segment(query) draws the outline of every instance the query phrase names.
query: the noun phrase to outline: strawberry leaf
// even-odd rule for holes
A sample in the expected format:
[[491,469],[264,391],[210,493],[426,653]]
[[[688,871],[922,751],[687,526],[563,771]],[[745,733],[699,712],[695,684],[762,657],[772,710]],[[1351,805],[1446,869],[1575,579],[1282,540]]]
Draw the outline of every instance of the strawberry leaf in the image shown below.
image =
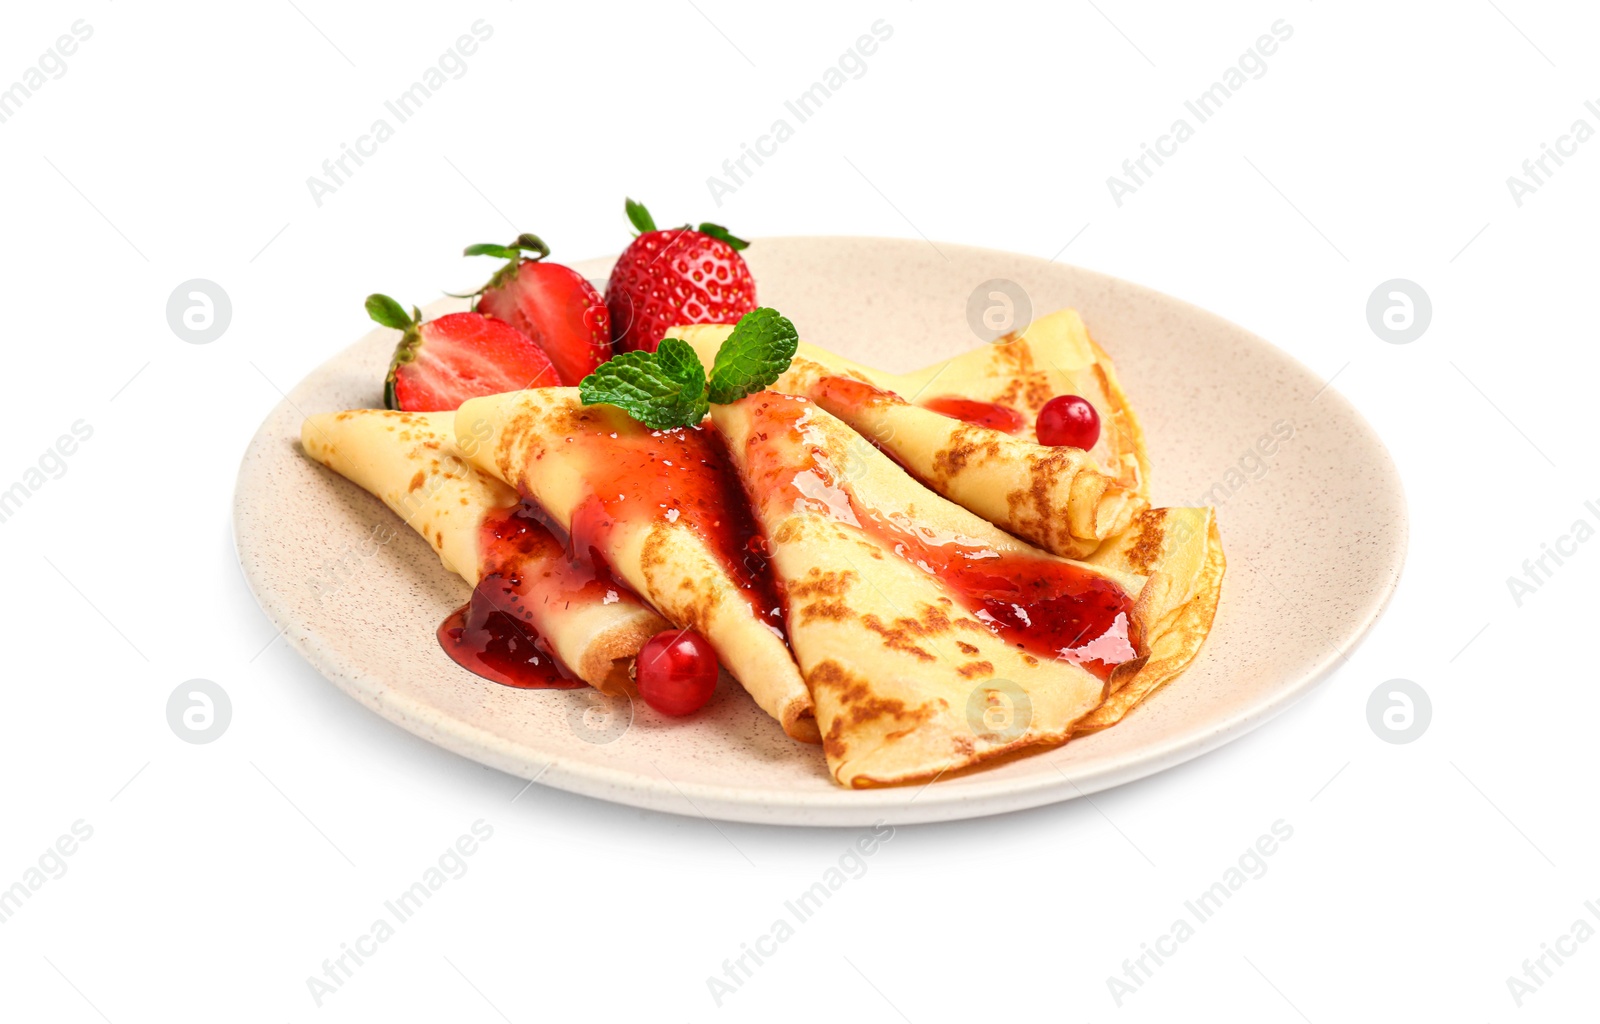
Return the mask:
[[644,205],[628,198],[625,201],[625,209],[629,220],[640,233],[652,232],[657,230],[654,220]]
[[481,243],[470,245],[463,250],[463,256],[487,255],[512,260],[522,260],[524,252],[531,253],[526,258],[536,262],[548,256],[551,252],[548,246],[539,236],[529,233],[522,233],[513,242],[503,245],[496,243]]
[[701,233],[717,239],[728,245],[736,251],[741,251],[749,246],[749,242],[734,235],[726,228],[717,224],[707,222],[699,225],[698,229]]
[[539,236],[529,233],[521,233],[513,244],[515,248],[534,254],[526,258],[536,261],[540,260],[550,255],[550,248]]
[[375,293],[368,296],[365,302],[365,308],[370,318],[381,325],[395,329],[406,330],[410,328],[421,319],[419,311],[415,311],[415,318],[409,316],[397,301],[386,295]]
[[797,349],[798,334],[793,324],[774,309],[761,306],[742,317],[717,352],[709,378],[709,400],[719,404],[731,403],[771,385],[788,369]]
[[466,247],[463,251],[464,256],[487,255],[505,259],[519,259],[520,253],[518,249],[495,243],[480,243]]

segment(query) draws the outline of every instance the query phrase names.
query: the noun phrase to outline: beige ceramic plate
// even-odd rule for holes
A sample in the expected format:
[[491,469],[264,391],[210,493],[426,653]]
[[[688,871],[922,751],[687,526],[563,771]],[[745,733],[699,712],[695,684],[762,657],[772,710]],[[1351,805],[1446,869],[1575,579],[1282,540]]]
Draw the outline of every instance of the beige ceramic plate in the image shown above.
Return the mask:
[[[453,665],[435,641],[435,627],[469,595],[466,586],[377,500],[301,455],[297,442],[302,414],[381,405],[381,382],[393,344],[387,331],[373,332],[314,371],[266,420],[243,458],[235,498],[235,535],[243,570],[262,607],[300,653],[345,692],[410,732],[480,762],[547,785],[640,807],[748,821],[824,825],[947,820],[995,813],[1063,800],[1149,775],[1206,752],[1262,723],[1320,679],[1378,618],[1398,579],[1408,538],[1404,498],[1397,472],[1379,439],[1347,402],[1291,357],[1229,322],[1143,287],[1031,257],[919,241],[854,238],[782,238],[761,240],[745,252],[763,301],[790,316],[806,339],[886,370],[905,371],[981,343],[968,324],[967,299],[980,284],[1000,278],[1022,286],[1036,315],[1073,305],[1114,359],[1149,438],[1155,504],[1217,504],[1229,568],[1213,633],[1191,669],[1117,726],[1049,752],[924,787],[852,792],[831,783],[819,748],[793,743],[726,677],[711,705],[690,720],[665,720],[648,708],[604,705],[593,691],[518,691],[486,682]],[[607,274],[606,259],[578,266],[594,279]],[[436,304],[434,315],[463,304]]]

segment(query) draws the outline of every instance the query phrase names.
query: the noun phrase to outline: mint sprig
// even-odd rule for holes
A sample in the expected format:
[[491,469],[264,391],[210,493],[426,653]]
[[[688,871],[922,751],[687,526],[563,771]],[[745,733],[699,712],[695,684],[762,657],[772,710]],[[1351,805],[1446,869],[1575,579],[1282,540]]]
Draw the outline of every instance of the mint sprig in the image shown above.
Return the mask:
[[660,430],[697,424],[707,412],[705,372],[693,348],[680,339],[665,338],[655,353],[635,351],[618,354],[580,381],[579,392],[583,405],[608,404],[617,406],[650,429]]
[[613,357],[579,382],[580,398],[584,405],[607,404],[618,406],[645,426],[657,430],[698,425],[709,411],[709,403],[728,404],[770,386],[789,366],[799,342],[793,323],[773,309],[763,306],[742,317],[717,352],[709,378],[692,346],[678,338],[665,337],[655,352],[626,352]]

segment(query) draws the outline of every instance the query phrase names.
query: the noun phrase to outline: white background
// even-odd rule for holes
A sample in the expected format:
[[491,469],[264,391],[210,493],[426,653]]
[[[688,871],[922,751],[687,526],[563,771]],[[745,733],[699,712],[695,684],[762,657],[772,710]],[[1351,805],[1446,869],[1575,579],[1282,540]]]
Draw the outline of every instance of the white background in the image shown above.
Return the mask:
[[[590,4],[82,3],[8,5],[0,33],[0,88],[17,78],[79,18],[94,34],[0,129],[7,325],[0,489],[11,486],[80,418],[94,435],[0,530],[7,640],[0,732],[0,888],[15,882],[79,818],[94,834],[0,931],[0,1018],[11,1020],[911,1020],[1570,1020],[1600,999],[1600,939],[1587,942],[1518,1008],[1505,982],[1600,904],[1600,835],[1593,816],[1597,543],[1586,544],[1518,607],[1505,582],[1600,502],[1593,438],[1598,139],[1587,143],[1518,207],[1505,181],[1600,99],[1593,6],[1533,0],[1434,2],[1059,3],[755,5],[679,0],[612,9]],[[415,303],[479,284],[489,265],[456,256],[463,245],[537,230],[567,260],[618,251],[627,241],[622,197],[645,199],[663,223],[715,218],[742,234],[921,235],[1062,259],[1135,280],[1207,307],[1269,338],[1328,378],[1375,424],[1406,478],[1412,525],[1407,573],[1386,617],[1332,677],[1282,717],[1216,754],[1086,801],[965,823],[905,828],[720,1009],[705,984],[846,850],[858,833],[733,825],[633,810],[533,787],[440,751],[363,711],[274,638],[238,573],[228,522],[235,466],[256,425],[294,381],[368,329],[360,299],[376,289]],[[495,829],[468,867],[318,1009],[305,984],[479,818]],[[1105,182],[1281,18],[1294,36],[1147,184],[1117,206]],[[426,106],[319,207],[305,184],[480,17],[494,34]],[[894,36],[719,209],[705,183],[882,17]],[[1294,834],[1235,897],[1118,1007],[1106,984],[1280,818]],[[180,742],[165,720],[168,693],[195,676],[217,681],[233,699],[232,728],[208,746]],[[164,304],[177,283],[199,277],[226,287],[234,321],[218,342],[191,346],[168,330]],[[1376,284],[1398,276],[1428,290],[1434,321],[1415,344],[1387,345],[1368,328],[1364,306]],[[1390,745],[1367,726],[1368,695],[1399,676],[1431,695],[1433,724],[1415,743]]]

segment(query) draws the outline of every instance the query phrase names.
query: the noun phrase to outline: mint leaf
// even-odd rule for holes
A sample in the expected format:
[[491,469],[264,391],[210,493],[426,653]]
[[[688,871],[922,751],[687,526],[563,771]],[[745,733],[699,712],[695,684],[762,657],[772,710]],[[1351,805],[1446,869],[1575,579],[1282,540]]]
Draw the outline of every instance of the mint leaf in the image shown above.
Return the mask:
[[681,384],[685,394],[693,394],[697,396],[694,404],[688,408],[688,421],[685,425],[697,425],[709,411],[709,401],[706,394],[706,373],[694,349],[687,343],[677,338],[663,338],[655,354],[657,365],[665,376]]
[[580,382],[579,391],[583,404],[609,404],[617,406],[647,427],[658,430],[697,425],[708,410],[704,369],[693,349],[680,339],[665,339],[657,352],[626,352],[613,357]]
[[709,378],[709,401],[721,404],[730,403],[772,385],[788,368],[798,345],[798,334],[793,324],[774,309],[761,307],[743,316],[718,351]]
[[708,413],[710,403],[727,404],[769,386],[789,367],[799,341],[794,325],[775,310],[763,307],[743,316],[718,351],[709,379],[693,347],[678,337],[665,337],[655,352],[634,351],[618,354],[589,374],[579,384],[580,398],[584,405],[607,404],[616,405],[645,426],[657,430],[698,425]]

